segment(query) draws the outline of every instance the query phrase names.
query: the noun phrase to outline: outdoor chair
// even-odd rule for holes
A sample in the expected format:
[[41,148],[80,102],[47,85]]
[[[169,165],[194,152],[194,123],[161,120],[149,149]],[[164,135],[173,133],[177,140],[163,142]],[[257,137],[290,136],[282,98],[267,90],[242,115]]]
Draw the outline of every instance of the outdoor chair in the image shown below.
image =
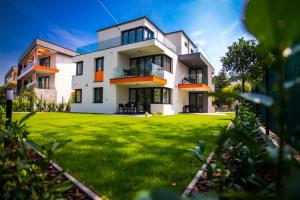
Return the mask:
[[190,112],[189,105],[185,105],[183,108],[183,113],[189,113]]
[[119,104],[118,111],[118,113],[120,113],[124,114],[125,110],[125,108],[123,104]]

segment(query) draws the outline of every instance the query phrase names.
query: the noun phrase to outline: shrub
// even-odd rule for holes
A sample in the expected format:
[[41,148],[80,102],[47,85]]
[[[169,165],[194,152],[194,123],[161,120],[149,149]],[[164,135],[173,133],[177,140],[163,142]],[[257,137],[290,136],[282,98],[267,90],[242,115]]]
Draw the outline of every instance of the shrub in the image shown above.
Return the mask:
[[157,115],[159,116],[163,116],[163,112],[158,112]]
[[145,117],[149,117],[151,115],[147,112],[145,112]]
[[34,106],[36,103],[37,98],[35,93],[33,92],[24,92],[17,96],[13,102],[13,110],[19,112],[33,112],[34,110]]
[[[26,139],[28,134],[26,126],[16,122],[10,123],[6,128],[4,116],[4,109],[0,109],[0,170],[1,168],[0,178],[1,182],[0,187],[0,199],[61,199],[63,196],[63,192],[71,188],[71,184],[67,181],[60,183],[59,178],[61,177],[62,173],[53,176],[49,170],[50,164],[50,159],[52,159],[54,151],[67,142],[59,143],[56,142],[48,148],[43,149],[32,142]],[[28,148],[38,149],[46,155],[46,158],[32,159],[33,151]]]

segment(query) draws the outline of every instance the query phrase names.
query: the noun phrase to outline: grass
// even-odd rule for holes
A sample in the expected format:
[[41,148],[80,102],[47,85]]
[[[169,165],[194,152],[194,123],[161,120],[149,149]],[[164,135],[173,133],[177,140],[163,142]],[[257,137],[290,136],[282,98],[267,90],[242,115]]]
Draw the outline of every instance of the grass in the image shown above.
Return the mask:
[[62,167],[102,196],[106,196],[110,199],[119,199],[128,200],[133,198],[138,191],[157,187],[170,188],[180,193],[182,193],[197,171],[201,163],[189,152],[185,149],[193,148],[199,139],[207,140],[208,150],[207,154],[213,149],[215,140],[221,129],[227,126],[232,115],[221,116],[205,115],[187,115],[182,114],[178,115],[147,118],[93,114],[57,113],[45,113],[23,114],[15,113],[13,118],[21,120],[28,125],[28,129],[31,133],[29,138],[41,145],[47,145],[52,137],[59,140],[72,139],[69,143],[57,152],[55,156],[56,160]]

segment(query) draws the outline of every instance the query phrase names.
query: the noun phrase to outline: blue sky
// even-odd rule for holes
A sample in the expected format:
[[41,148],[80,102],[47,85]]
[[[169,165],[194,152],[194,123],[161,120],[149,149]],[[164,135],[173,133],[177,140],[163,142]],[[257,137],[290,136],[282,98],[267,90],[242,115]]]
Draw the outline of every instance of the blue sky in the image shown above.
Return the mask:
[[[73,49],[86,44],[97,41],[97,35],[95,31],[103,27],[115,24],[114,20],[103,8],[98,0],[20,0],[16,1],[6,0],[0,0],[0,85],[2,85],[4,80],[4,75],[11,66],[17,64],[17,60],[30,43],[37,37]],[[220,59],[225,53],[228,45],[242,36],[249,37],[246,33],[241,23],[242,13],[244,2],[243,0],[150,0],[129,0],[123,1],[105,0],[101,0],[117,20],[121,22],[143,16],[147,16],[165,32],[169,32],[182,29],[187,33],[194,42],[199,44],[201,48],[217,71],[221,68]]]

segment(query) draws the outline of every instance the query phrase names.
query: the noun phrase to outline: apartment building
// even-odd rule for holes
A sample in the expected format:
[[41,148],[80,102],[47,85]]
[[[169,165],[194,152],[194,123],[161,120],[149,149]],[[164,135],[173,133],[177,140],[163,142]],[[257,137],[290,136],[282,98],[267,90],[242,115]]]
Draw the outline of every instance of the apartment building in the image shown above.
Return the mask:
[[9,89],[13,90],[13,93],[16,94],[17,89],[16,85],[17,87],[17,68],[16,66],[12,66],[7,72],[5,75],[4,86],[5,89]]
[[184,112],[202,112],[206,113],[215,112],[212,103],[212,98],[207,96],[207,92],[214,91],[214,86],[212,83],[212,76],[214,69],[202,53],[198,52],[197,47],[183,31],[165,33],[159,28],[147,17],[143,17],[101,29],[97,31],[98,37],[98,42],[76,49],[80,55],[74,57],[73,60],[76,64],[76,74],[72,80],[72,88],[75,92],[75,100],[70,111],[75,112],[106,113],[129,113],[162,112],[165,114],[174,114]]
[[19,59],[18,62],[17,93],[24,91],[34,91],[39,99],[42,99],[50,102],[67,102],[71,96],[72,92],[72,76],[75,75],[76,69],[76,64],[73,64],[72,57],[78,55],[76,52],[68,49],[46,41],[39,39],[35,39],[31,44],[25,51]]

